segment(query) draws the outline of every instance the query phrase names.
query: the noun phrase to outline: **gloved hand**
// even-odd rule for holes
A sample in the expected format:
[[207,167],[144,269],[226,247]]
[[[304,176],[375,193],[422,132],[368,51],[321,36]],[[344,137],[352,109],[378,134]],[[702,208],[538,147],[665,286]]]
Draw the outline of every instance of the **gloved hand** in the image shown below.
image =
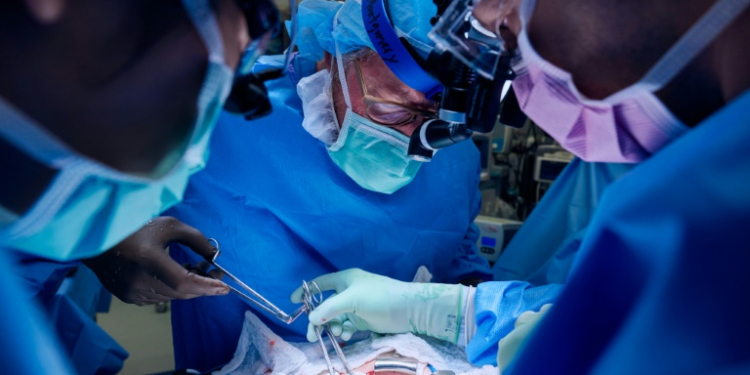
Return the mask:
[[499,341],[498,346],[498,354],[497,358],[498,366],[502,372],[515,357],[522,345],[539,322],[546,314],[553,304],[546,304],[541,307],[539,312],[527,311],[521,314],[517,319],[515,323],[514,328],[509,334]]
[[[228,286],[222,282],[208,277],[201,276],[208,268],[208,262],[200,262],[196,268],[188,266],[184,267],[175,262],[164,249],[171,242],[176,242],[189,247],[204,258],[210,258],[215,249],[201,232],[172,217],[157,217],[108,251],[94,258],[83,260],[84,264],[93,270],[105,288],[122,301],[139,305],[153,304],[174,299],[187,299],[203,296],[224,295],[229,292]],[[216,277],[221,277],[220,273],[211,273]]]
[[[314,325],[330,323],[334,334],[341,334],[342,338],[347,339],[357,330],[367,330],[379,333],[401,333],[410,332],[424,334],[454,343],[458,341],[460,320],[464,309],[462,305],[467,287],[457,285],[426,283],[409,283],[366,272],[358,269],[347,270],[321,276],[313,280],[322,291],[335,290],[336,294],[328,298],[309,314],[308,341],[315,341]],[[292,302],[301,303],[303,292],[301,286],[291,296]]]

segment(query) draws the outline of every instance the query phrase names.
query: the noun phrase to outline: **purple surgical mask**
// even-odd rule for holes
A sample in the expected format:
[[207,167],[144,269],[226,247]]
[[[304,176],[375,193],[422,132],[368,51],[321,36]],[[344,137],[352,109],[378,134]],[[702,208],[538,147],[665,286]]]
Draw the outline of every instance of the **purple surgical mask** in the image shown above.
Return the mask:
[[549,63],[536,53],[529,41],[526,28],[535,6],[535,0],[524,0],[521,6],[522,30],[517,41],[522,59],[513,67],[518,76],[512,84],[522,110],[537,124],[568,150],[585,161],[634,163],[642,161],[687,131],[687,127],[671,113],[654,94],[666,84],[708,45],[750,4],[750,0],[721,0],[709,9],[651,69],[640,81],[602,100],[590,100],[579,92],[573,82],[571,74]]

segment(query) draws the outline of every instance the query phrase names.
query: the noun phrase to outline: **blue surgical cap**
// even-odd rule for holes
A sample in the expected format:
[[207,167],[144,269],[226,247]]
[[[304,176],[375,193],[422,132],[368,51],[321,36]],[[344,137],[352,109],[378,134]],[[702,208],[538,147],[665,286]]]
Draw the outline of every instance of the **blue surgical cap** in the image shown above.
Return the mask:
[[[374,49],[372,44],[364,27],[360,0],[347,0],[343,3],[329,0],[304,0],[299,5],[297,16],[298,32],[296,43],[301,57],[317,61],[322,59],[325,51],[335,55],[334,40],[343,54],[355,51],[364,47]],[[436,15],[437,7],[429,0],[388,0],[389,15],[398,35],[405,38],[425,58],[435,44],[426,35],[431,30],[430,19]],[[334,28],[334,18],[339,10],[337,23]],[[291,23],[287,22],[287,28],[291,28]]]

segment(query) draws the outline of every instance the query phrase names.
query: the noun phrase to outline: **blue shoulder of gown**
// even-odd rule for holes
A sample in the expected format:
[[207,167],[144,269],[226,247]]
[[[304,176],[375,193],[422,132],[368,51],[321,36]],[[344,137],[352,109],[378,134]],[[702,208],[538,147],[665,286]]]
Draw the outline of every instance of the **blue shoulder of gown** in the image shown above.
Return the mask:
[[530,310],[536,311],[543,305],[555,301],[579,252],[580,245],[606,188],[633,168],[632,164],[588,163],[575,158],[558,178],[515,236],[493,267],[495,281],[481,284],[478,288],[475,297],[475,321],[478,330],[467,346],[467,357],[477,365],[496,364],[497,343],[512,330],[519,315]]
[[750,96],[748,91],[612,185],[605,195],[581,246],[581,254],[558,301],[536,329],[509,370],[510,374],[571,373],[618,374],[647,373],[747,373],[750,368],[750,326],[748,322],[750,279],[750,247],[747,234],[750,222]]

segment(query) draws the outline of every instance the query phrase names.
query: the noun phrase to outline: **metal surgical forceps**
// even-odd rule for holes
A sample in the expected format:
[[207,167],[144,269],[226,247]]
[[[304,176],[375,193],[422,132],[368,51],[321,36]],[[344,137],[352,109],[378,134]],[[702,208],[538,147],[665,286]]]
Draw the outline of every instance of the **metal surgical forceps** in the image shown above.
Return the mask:
[[[231,291],[264,311],[269,313],[286,324],[290,324],[304,313],[308,313],[314,310],[317,305],[321,303],[323,299],[319,286],[313,282],[309,284],[303,280],[303,305],[291,314],[288,314],[273,304],[229,272],[216,261],[221,253],[218,241],[210,237],[209,241],[213,244],[216,249],[210,261],[215,268],[223,272],[225,276],[232,280],[244,290],[244,292],[231,285],[227,284]],[[330,328],[329,324],[324,324],[323,328],[328,336],[335,351],[345,369],[347,374],[352,374],[342,350]],[[323,353],[330,375],[340,375],[333,367],[329,355],[322,337],[322,331],[320,326],[315,326],[315,331]],[[315,288],[316,292],[314,294],[310,286]]]
[[[307,313],[314,310],[317,305],[321,303],[323,299],[320,289],[314,281],[310,283],[303,281],[303,304]],[[330,328],[329,324],[324,324],[323,327],[336,353],[344,367],[348,375],[354,374],[350,368],[342,350]],[[315,326],[314,328],[317,339],[321,347],[326,364],[330,375],[339,375],[339,372],[334,369],[333,367],[324,342],[323,341],[321,326]],[[317,292],[313,292],[311,287],[315,288]]]
[[217,259],[221,253],[218,241],[212,238],[207,239],[215,245],[216,250],[210,261],[212,265],[224,273],[224,275],[233,281],[243,289],[246,293],[238,289],[231,285],[227,284],[231,291],[247,301],[250,302],[259,308],[271,314],[278,319],[287,324],[291,324],[293,322],[307,310],[305,304],[290,314],[286,313],[244,283],[229,272],[223,267],[217,263]]

